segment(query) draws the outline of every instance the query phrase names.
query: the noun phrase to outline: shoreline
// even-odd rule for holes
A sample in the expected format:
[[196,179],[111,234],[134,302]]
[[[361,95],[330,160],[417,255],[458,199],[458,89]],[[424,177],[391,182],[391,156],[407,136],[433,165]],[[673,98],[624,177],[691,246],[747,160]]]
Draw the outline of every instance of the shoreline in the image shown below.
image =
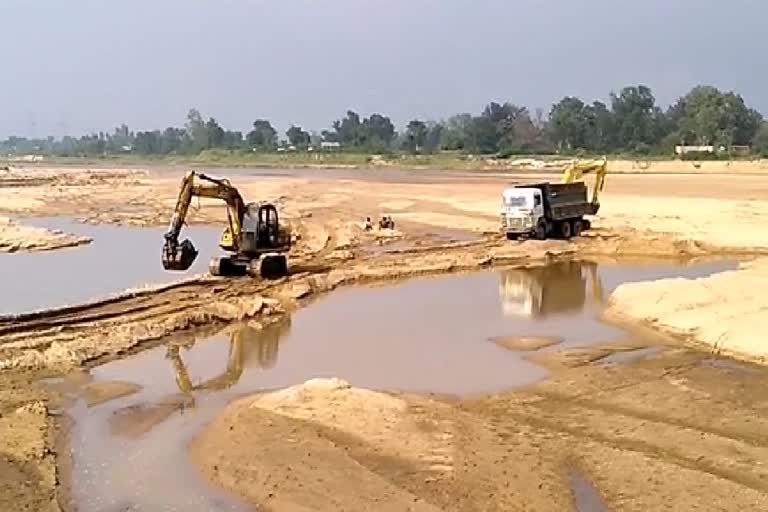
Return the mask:
[[718,273],[699,279],[674,278],[647,282],[622,284],[613,293],[604,317],[620,324],[641,324],[679,340],[682,344],[733,358],[764,365],[768,364],[768,345],[762,344],[761,326],[768,325],[768,311],[755,293],[768,287],[768,258],[757,258],[742,262],[737,269]]

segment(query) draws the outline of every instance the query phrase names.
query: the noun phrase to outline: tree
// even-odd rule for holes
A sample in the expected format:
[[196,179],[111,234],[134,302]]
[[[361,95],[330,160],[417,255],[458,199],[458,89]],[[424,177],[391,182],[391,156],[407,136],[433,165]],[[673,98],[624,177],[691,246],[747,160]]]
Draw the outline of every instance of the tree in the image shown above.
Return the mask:
[[188,135],[187,143],[191,152],[197,153],[209,147],[208,132],[206,125],[199,111],[195,109],[190,109],[187,116],[186,131]]
[[159,154],[161,151],[161,135],[159,131],[147,131],[143,132],[137,132],[135,138],[133,149],[136,153],[146,155]]
[[747,107],[742,97],[732,92],[724,93],[712,86],[697,86],[668,110],[668,117],[674,120],[676,132],[681,142],[688,144],[714,145],[728,147],[733,144],[742,145],[750,144],[755,136],[762,121],[762,116],[754,110]]
[[464,149],[483,154],[490,154],[498,151],[499,136],[496,125],[490,116],[480,116],[472,118],[472,122],[469,127]]
[[321,133],[321,140],[327,142],[341,142],[339,135],[336,131],[324,130]]
[[378,114],[372,114],[369,118],[365,119],[362,124],[362,131],[366,133],[366,138],[369,148],[376,150],[385,149],[389,148],[395,135],[395,128],[389,117]]
[[273,149],[277,143],[277,132],[268,120],[262,119],[257,119],[253,124],[253,129],[247,134],[246,139],[247,142],[250,147],[264,150],[267,149]]
[[220,147],[224,146],[225,131],[214,118],[209,118],[205,124],[205,128],[207,140],[206,149]]
[[242,147],[243,143],[243,137],[242,132],[238,131],[234,131],[226,130],[223,134],[221,145],[228,149],[237,149]]
[[359,147],[364,145],[367,141],[367,137],[363,132],[361,120],[359,115],[353,111],[348,110],[345,118],[333,122],[333,128],[336,134],[337,141],[348,147]]
[[170,127],[165,129],[162,135],[160,151],[163,154],[169,154],[178,151],[183,145],[187,136],[186,130],[178,128]]
[[753,153],[757,154],[763,157],[768,157],[768,122],[762,122],[760,127],[757,131],[755,136],[753,140]]
[[585,105],[580,99],[573,97],[566,97],[552,107],[549,126],[554,142],[560,150],[574,150],[586,147],[587,133],[589,120]]
[[614,126],[614,118],[612,113],[604,103],[596,101],[593,104],[585,107],[585,114],[587,121],[587,128],[584,143],[585,148],[594,151],[606,152],[613,150],[616,146],[616,142]]
[[546,144],[543,132],[534,123],[526,110],[513,119],[511,126],[511,130],[509,131],[504,149],[508,152],[516,154],[536,152],[544,148]]
[[658,122],[660,112],[655,103],[655,99],[650,88],[642,85],[623,88],[618,95],[611,94],[613,118],[617,137],[617,144],[619,148],[633,151],[640,148],[656,144],[661,138]]
[[426,144],[429,131],[427,124],[420,120],[412,120],[407,124],[404,144],[405,142],[405,149],[413,153],[421,152]]
[[442,148],[448,150],[461,150],[465,149],[473,121],[472,115],[468,113],[464,113],[450,117],[444,124],[442,136]]
[[303,130],[298,126],[292,125],[286,132],[289,143],[297,147],[307,147],[310,141],[310,137],[309,133]]
[[444,126],[440,123],[434,122],[427,122],[427,129],[428,131],[424,145],[424,151],[427,153],[433,153],[440,149],[444,130]]

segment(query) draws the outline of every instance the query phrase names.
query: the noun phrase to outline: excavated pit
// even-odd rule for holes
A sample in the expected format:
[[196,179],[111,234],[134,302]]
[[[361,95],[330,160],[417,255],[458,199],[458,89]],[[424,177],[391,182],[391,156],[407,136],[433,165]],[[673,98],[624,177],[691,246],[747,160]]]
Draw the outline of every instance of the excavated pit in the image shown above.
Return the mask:
[[231,325],[224,333],[169,341],[166,345],[92,369],[90,385],[113,381],[137,385],[135,392],[87,407],[82,386],[68,392],[72,404],[68,411],[75,423],[70,434],[72,458],[71,481],[73,502],[79,512],[111,510],[247,510],[243,504],[208,485],[188,462],[187,446],[202,427],[214,419],[230,401],[245,395],[287,387],[317,377],[339,377],[361,388],[466,397],[524,386],[546,377],[546,371],[525,359],[525,354],[504,348],[490,340],[500,337],[558,337],[563,344],[543,350],[610,342],[625,333],[597,320],[605,298],[619,283],[677,276],[698,277],[735,267],[732,262],[689,265],[598,265],[574,262],[561,262],[547,266],[418,279],[395,285],[347,288],[326,296],[270,326]]

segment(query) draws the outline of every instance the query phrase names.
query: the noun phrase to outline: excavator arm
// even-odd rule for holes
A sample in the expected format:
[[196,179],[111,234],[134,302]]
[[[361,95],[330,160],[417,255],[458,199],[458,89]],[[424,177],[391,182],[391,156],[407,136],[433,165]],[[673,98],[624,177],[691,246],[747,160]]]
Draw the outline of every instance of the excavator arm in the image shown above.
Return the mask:
[[607,160],[605,157],[599,161],[579,162],[575,162],[571,164],[564,170],[561,183],[571,183],[582,180],[584,174],[595,173],[595,183],[592,190],[592,196],[590,202],[594,205],[599,205],[599,194],[602,190],[604,185],[607,172]]
[[193,263],[198,253],[191,241],[187,239],[179,243],[179,239],[193,196],[222,199],[226,204],[229,227],[229,237],[228,242],[231,246],[231,250],[236,251],[242,228],[241,224],[245,210],[245,204],[237,189],[230,184],[228,180],[214,178],[191,171],[183,178],[181,188],[170,224],[165,236],[162,258],[163,267],[167,270],[187,270]]

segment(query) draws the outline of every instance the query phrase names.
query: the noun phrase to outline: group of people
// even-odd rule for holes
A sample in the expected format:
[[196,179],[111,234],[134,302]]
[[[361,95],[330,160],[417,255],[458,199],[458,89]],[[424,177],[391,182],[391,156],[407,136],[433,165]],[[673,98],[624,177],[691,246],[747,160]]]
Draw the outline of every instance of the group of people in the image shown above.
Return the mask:
[[[394,229],[394,222],[391,216],[385,216],[382,216],[378,223],[379,229]],[[373,229],[373,223],[371,217],[366,217],[365,225],[364,227],[365,231],[369,231]]]

